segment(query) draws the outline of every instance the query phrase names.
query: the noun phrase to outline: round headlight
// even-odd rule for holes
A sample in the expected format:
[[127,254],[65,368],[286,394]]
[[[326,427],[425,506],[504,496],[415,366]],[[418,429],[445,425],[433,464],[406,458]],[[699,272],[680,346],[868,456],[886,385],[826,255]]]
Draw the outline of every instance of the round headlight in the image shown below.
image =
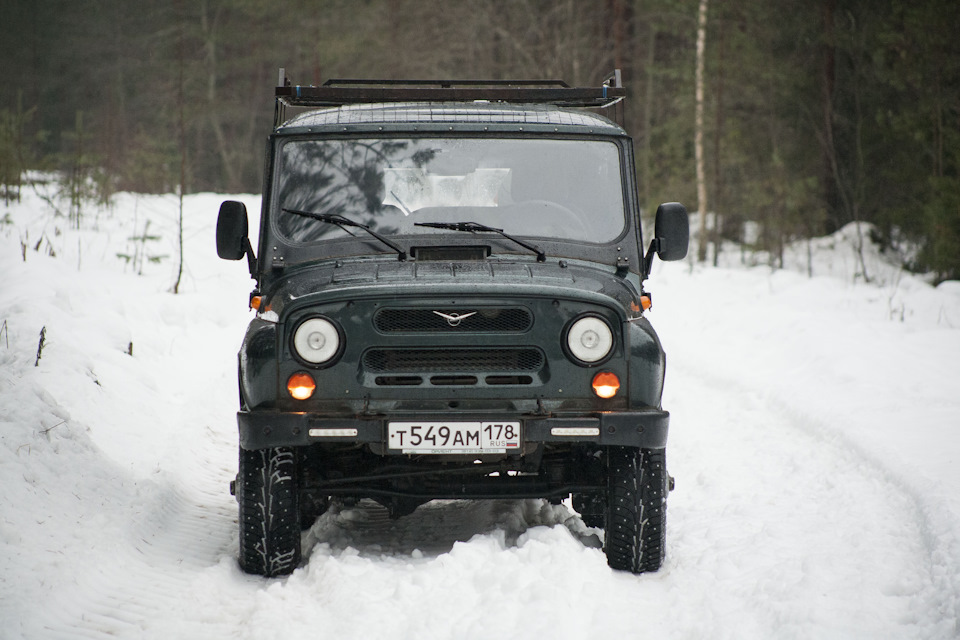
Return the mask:
[[293,344],[298,355],[305,361],[312,364],[321,364],[330,360],[338,353],[340,346],[340,335],[334,324],[325,318],[311,318],[300,324],[294,335]]
[[613,346],[613,334],[607,323],[595,316],[585,316],[572,324],[567,333],[567,346],[571,354],[577,359],[586,363],[595,363],[604,359],[610,352]]

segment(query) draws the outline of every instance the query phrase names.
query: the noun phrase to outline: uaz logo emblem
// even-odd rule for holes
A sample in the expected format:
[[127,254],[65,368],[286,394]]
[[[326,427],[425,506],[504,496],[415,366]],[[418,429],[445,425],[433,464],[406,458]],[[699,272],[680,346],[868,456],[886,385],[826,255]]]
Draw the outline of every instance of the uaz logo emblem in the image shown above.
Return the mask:
[[463,314],[454,313],[448,314],[437,311],[433,311],[431,312],[445,319],[450,327],[456,327],[460,325],[461,321],[476,314],[476,311]]

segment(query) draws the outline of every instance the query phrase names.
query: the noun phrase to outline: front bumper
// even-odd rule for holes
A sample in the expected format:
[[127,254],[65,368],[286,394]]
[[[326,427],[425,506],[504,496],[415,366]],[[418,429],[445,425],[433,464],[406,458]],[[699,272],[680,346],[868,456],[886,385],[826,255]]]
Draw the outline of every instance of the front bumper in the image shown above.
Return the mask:
[[[343,418],[327,417],[320,414],[257,410],[237,412],[240,446],[248,450],[285,446],[307,446],[318,443],[352,443],[376,445],[380,451],[386,450],[387,422],[412,419],[407,415]],[[657,408],[635,411],[599,412],[577,416],[551,417],[529,415],[511,416],[498,415],[493,419],[518,421],[522,423],[522,439],[524,443],[589,443],[653,449],[662,449],[666,446],[669,423],[669,413]],[[491,415],[447,415],[442,416],[416,415],[417,420],[442,422],[447,421],[491,420]],[[574,431],[582,435],[557,435]]]

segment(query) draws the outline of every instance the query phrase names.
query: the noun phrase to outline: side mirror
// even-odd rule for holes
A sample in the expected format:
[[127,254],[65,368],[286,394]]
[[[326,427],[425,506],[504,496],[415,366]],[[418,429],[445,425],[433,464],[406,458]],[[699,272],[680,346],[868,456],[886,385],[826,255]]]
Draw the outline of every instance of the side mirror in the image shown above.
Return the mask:
[[249,242],[248,237],[248,223],[247,212],[244,204],[236,201],[224,201],[221,205],[218,217],[216,233],[217,253],[220,258],[228,260],[240,260],[246,255]]
[[680,260],[686,257],[689,243],[689,217],[686,209],[681,203],[673,202],[660,204],[656,212],[654,237],[648,249],[644,259],[644,278],[649,276],[654,255],[659,256],[661,260],[668,261]]
[[251,277],[256,277],[257,262],[248,235],[248,223],[247,212],[244,204],[237,201],[224,201],[221,205],[218,217],[216,233],[217,252],[220,258],[228,260],[239,260],[246,256]]
[[674,261],[683,259],[687,255],[689,240],[689,217],[686,209],[681,203],[673,202],[660,204],[656,212],[655,225],[655,239],[657,243],[656,252],[660,259],[666,261]]

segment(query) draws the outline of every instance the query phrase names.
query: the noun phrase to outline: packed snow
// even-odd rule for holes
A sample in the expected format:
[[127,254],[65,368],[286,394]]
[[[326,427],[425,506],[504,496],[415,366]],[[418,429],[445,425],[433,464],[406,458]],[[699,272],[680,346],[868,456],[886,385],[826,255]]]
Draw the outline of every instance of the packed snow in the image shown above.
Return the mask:
[[[743,265],[739,248],[725,250],[719,268],[657,262],[648,286],[655,299],[650,315],[669,355],[664,407],[672,412],[668,463],[677,485],[668,507],[667,558],[661,572],[638,576],[611,571],[602,552],[602,531],[586,527],[571,507],[535,500],[431,503],[395,522],[372,503],[329,512],[304,534],[304,562],[290,577],[276,580],[244,575],[237,566],[237,506],[227,487],[236,472],[236,355],[249,315],[247,265],[218,260],[213,235],[221,195],[201,194],[184,198],[184,272],[179,294],[171,293],[178,266],[178,197],[118,194],[108,208],[87,207],[77,229],[56,211],[50,185],[39,185],[0,211],[0,615],[1,638],[756,638],[957,638],[960,632],[960,282],[934,286],[897,268],[867,242],[859,259],[856,228],[787,250],[785,270]],[[256,218],[258,196],[236,196]]]

